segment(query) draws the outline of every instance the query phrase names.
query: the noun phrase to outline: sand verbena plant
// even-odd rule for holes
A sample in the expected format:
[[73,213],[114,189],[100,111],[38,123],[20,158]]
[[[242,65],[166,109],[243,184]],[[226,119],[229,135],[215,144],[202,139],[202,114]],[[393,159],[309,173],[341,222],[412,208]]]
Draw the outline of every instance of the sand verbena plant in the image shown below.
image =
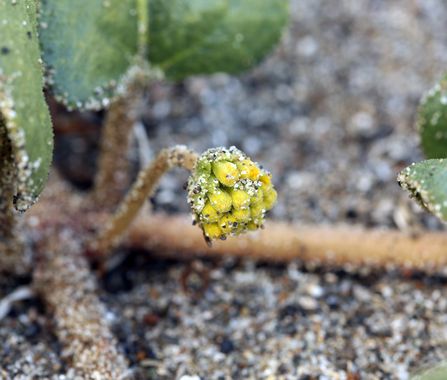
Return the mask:
[[265,214],[276,202],[277,194],[271,182],[271,174],[260,167],[242,152],[235,147],[226,148],[222,147],[210,149],[200,155],[182,145],[178,145],[171,148],[162,150],[154,161],[147,167],[140,172],[136,181],[114,215],[90,246],[96,251],[105,252],[118,243],[148,198],[154,192],[155,187],[162,175],[172,168],[181,167],[191,172],[188,182],[188,199],[193,215],[193,222],[201,228],[206,241],[210,244],[215,239],[224,239],[230,235],[236,235],[263,227]]

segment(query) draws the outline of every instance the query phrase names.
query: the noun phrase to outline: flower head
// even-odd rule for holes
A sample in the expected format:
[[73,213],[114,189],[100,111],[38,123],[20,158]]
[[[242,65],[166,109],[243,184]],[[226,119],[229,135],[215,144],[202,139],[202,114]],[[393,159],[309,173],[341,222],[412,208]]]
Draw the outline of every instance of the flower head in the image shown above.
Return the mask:
[[192,209],[195,221],[202,229],[206,240],[210,242],[215,239],[224,239],[230,235],[238,235],[248,230],[255,230],[263,226],[266,211],[270,210],[276,202],[277,194],[271,182],[271,174],[260,167],[242,152],[233,146],[228,149],[224,147],[209,149],[200,156],[188,181],[188,199]]

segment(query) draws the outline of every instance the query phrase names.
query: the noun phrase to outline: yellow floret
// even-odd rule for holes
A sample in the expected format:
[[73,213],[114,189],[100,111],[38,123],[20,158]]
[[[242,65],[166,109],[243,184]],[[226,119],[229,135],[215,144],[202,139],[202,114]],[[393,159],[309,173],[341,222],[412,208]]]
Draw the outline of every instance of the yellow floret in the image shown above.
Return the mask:
[[256,192],[256,193],[251,199],[251,205],[253,205],[257,204],[261,202],[263,202],[264,194],[262,189],[260,187]]
[[245,209],[249,207],[250,203],[250,195],[246,192],[242,190],[232,190],[231,192],[233,208],[238,210],[241,209]]
[[204,220],[208,223],[214,223],[218,221],[219,219],[219,215],[216,210],[210,203],[211,202],[207,202],[202,211],[201,210],[201,214]]
[[228,161],[220,161],[213,163],[212,167],[214,175],[219,181],[219,182],[225,186],[230,187],[234,186],[239,179],[240,174],[238,169],[236,165]]
[[234,210],[233,210],[231,214],[232,214],[233,218],[239,222],[245,222],[249,220],[251,214],[249,208],[244,209]]
[[271,183],[271,174],[269,173],[263,173],[259,178],[259,179],[262,183],[266,185],[270,185]]
[[268,183],[261,182],[261,184],[260,188],[263,192],[265,197],[265,193],[269,192],[273,187],[271,183],[267,184]]
[[230,211],[230,210],[232,206],[232,199],[230,195],[225,191],[219,190],[209,195],[209,200],[211,205],[217,212],[218,213],[224,213]]
[[263,219],[266,208],[263,202],[254,205],[250,208],[251,216],[252,220],[257,223],[259,221]]
[[223,232],[227,235],[231,233],[234,229],[236,229],[238,225],[238,221],[230,214],[226,214],[221,218],[219,222],[219,226]]
[[206,236],[210,239],[216,239],[220,238],[223,234],[220,228],[217,223],[212,223],[210,224],[203,224],[203,229],[205,236]]
[[264,194],[264,203],[266,210],[270,210],[276,202],[277,198],[277,193],[275,189],[271,188],[269,191]]
[[245,179],[249,179],[254,181],[259,179],[260,174],[260,170],[252,160],[246,159],[245,160],[238,162],[237,165],[239,169],[241,178]]
[[251,222],[247,224],[247,229],[251,231],[254,231],[258,229],[259,227],[259,225],[253,222]]

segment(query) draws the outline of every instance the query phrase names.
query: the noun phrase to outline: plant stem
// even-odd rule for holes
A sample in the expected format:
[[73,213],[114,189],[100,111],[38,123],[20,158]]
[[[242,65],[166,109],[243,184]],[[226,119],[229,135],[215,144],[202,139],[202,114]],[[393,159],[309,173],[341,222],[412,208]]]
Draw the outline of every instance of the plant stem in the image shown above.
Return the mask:
[[137,0],[138,27],[138,52],[140,59],[147,59],[147,54],[149,39],[149,0]]
[[96,208],[102,208],[111,209],[119,202],[124,192],[128,187],[130,182],[129,175],[129,169],[128,152],[132,134],[132,128],[138,117],[138,113],[137,106],[141,100],[144,90],[152,80],[156,79],[158,74],[142,64],[131,67],[118,91],[118,96],[116,100],[112,102],[107,113],[105,121],[101,140],[100,153],[98,160],[98,166],[93,193],[92,192],[93,203]]
[[[298,226],[283,222],[267,221],[264,230],[253,232],[223,241],[214,241],[212,247],[208,247],[199,228],[191,225],[191,217],[186,215],[172,216],[154,214],[141,216],[129,228],[127,244],[130,248],[147,250],[165,256],[188,259],[198,256],[221,257],[225,255],[277,262],[287,262],[293,260],[300,260],[304,263],[323,265],[347,266],[353,268],[362,268],[369,266],[379,268],[396,267],[402,269],[408,268],[433,273],[444,271],[447,266],[447,234],[443,232],[422,232],[418,234],[411,234],[395,230],[364,229],[359,226]],[[108,213],[80,208],[81,202],[73,193],[66,193],[60,188],[61,181],[50,181],[40,201],[25,216],[34,220],[42,220],[41,224],[53,225],[52,216],[59,213],[58,205],[64,204],[79,214],[75,217],[68,215],[63,225],[72,225],[88,235],[94,226],[105,224],[109,217]],[[90,251],[93,260],[98,258],[94,255],[106,253]],[[113,222],[108,223],[113,226],[119,214],[115,214]],[[110,227],[107,227],[101,232],[110,231]],[[106,246],[110,246],[110,241],[105,240]],[[159,170],[156,180],[162,175]]]
[[69,378],[94,380],[99,379],[109,380],[130,379],[127,360],[118,347],[118,343],[111,330],[105,311],[105,307],[97,295],[98,289],[94,276],[90,271],[87,260],[83,255],[84,242],[92,232],[92,226],[98,223],[108,214],[89,208],[80,193],[76,192],[64,181],[54,171],[50,176],[47,186],[40,200],[24,215],[28,223],[24,223],[27,228],[25,232],[33,249],[33,289],[41,296],[54,316],[55,331],[62,346],[62,353],[69,369]]
[[267,222],[263,230],[214,242],[212,247],[208,247],[199,228],[192,226],[190,218],[183,216],[174,217],[162,215],[141,216],[130,228],[128,242],[132,248],[149,250],[167,256],[191,258],[198,255],[219,257],[226,255],[278,262],[286,262],[297,259],[307,263],[341,266],[345,265],[362,267],[367,266],[384,268],[390,266],[428,271],[440,271],[447,265],[447,235],[443,233],[434,233],[426,232],[417,236],[413,236],[397,231],[364,229],[357,227],[311,226],[296,226],[280,222]]
[[154,161],[144,169],[140,171],[137,179],[125,198],[121,203],[117,211],[92,244],[92,249],[104,252],[116,245],[122,236],[127,230],[146,200],[153,192],[157,183],[163,174],[174,167],[182,167],[191,172],[199,155],[184,146],[179,145],[171,148],[162,150]]
[[117,342],[105,317],[105,308],[97,295],[97,286],[85,258],[80,255],[79,243],[74,236],[69,236],[51,228],[48,235],[34,272],[34,287],[54,313],[56,333],[63,347],[68,365],[75,370],[76,378],[113,380],[120,379],[129,379],[129,369],[127,361],[117,348]]

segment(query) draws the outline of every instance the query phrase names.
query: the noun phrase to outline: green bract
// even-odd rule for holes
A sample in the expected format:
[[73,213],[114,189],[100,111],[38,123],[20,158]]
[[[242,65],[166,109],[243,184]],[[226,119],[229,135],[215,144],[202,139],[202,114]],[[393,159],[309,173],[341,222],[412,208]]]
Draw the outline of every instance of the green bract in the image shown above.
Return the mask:
[[431,159],[414,164],[408,167],[401,172],[398,177],[398,181],[401,186],[410,192],[412,196],[426,209],[442,220],[447,221],[447,159]]
[[[36,23],[36,4],[35,0],[10,1],[0,0],[0,128],[6,128],[7,141],[0,141],[0,147],[10,144],[15,171],[15,205],[18,210],[24,211],[36,200],[43,188],[47,178],[52,156],[53,138],[51,122],[49,114],[42,91],[43,83]],[[5,165],[9,157],[1,157],[0,165]]]
[[269,173],[262,169],[237,148],[214,148],[203,153],[198,160],[194,170],[188,181],[188,197],[193,213],[195,222],[202,228],[205,238],[209,241],[220,238],[224,239],[230,235],[237,235],[248,230],[255,230],[263,226],[265,213],[272,208],[276,200],[277,194],[271,183],[271,177]]
[[434,86],[422,99],[420,104],[417,124],[421,137],[421,144],[425,154],[429,158],[447,158],[447,77],[444,77],[441,81]]

